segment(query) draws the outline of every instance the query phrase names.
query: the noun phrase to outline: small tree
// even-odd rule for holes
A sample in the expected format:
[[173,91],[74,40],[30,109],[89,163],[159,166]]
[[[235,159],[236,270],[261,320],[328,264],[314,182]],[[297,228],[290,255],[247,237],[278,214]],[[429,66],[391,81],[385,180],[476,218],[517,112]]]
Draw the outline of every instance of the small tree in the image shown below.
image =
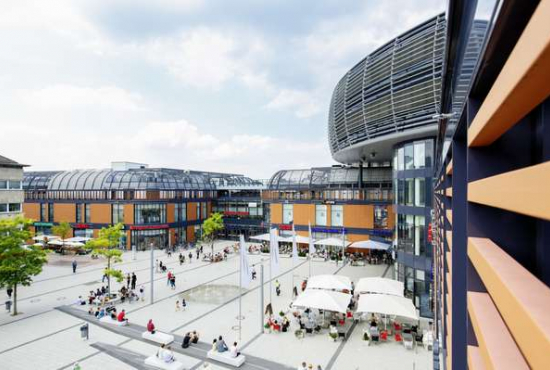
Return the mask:
[[99,232],[99,237],[93,240],[89,240],[86,244],[86,248],[92,249],[95,254],[104,256],[107,263],[104,273],[107,277],[108,283],[108,294],[110,297],[111,291],[110,292],[111,285],[111,277],[115,278],[119,283],[123,281],[124,276],[121,270],[117,270],[112,267],[114,264],[122,261],[122,251],[116,248],[118,245],[120,240],[123,235],[123,223],[119,223],[110,227],[102,228]]
[[224,228],[223,215],[220,213],[212,213],[210,217],[203,222],[202,229],[202,240],[207,243],[211,243],[212,259],[214,255],[214,242],[216,238],[218,232]]
[[72,229],[69,223],[67,222],[62,222],[57,225],[52,227],[52,233],[55,235],[60,237],[62,242],[61,249],[62,253],[63,251],[65,241],[68,237],[70,234]]
[[19,216],[14,218],[0,219],[0,287],[13,287],[13,315],[17,315],[17,285],[29,286],[32,282],[32,277],[41,273],[43,265],[47,262],[47,252],[37,246],[25,246],[24,243],[32,237],[29,228],[34,221]]

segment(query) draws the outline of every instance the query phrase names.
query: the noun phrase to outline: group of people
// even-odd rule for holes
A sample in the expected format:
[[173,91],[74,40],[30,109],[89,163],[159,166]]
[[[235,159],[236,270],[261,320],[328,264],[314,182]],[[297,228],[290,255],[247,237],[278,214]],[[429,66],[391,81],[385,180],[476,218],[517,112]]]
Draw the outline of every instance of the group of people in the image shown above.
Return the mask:
[[191,331],[193,332],[187,332],[184,337],[182,343],[182,348],[187,348],[191,345],[189,344],[197,344],[199,339],[199,336],[197,332],[195,331]]
[[157,352],[156,356],[164,362],[166,363],[170,363],[175,362],[175,359],[174,354],[170,346],[166,346],[165,344],[161,344],[161,346]]
[[230,356],[234,358],[238,357],[241,353],[238,351],[237,342],[234,342],[230,349],[229,347],[228,347],[223,339],[224,338],[220,335],[218,339],[214,338],[212,346],[212,351],[215,352],[223,353],[224,352],[229,351]]
[[167,278],[167,285],[169,285],[172,290],[175,290],[176,288],[176,279],[175,274],[174,274],[170,271],[168,271]]
[[177,312],[181,310],[185,310],[187,306],[187,304],[185,298],[182,298],[181,305],[179,300],[176,301],[175,307],[175,311]]
[[[314,368],[312,364],[307,365],[306,362],[302,362],[302,363],[298,369],[299,370],[310,370],[314,369]],[[316,366],[315,370],[322,370],[322,369],[321,365],[317,365],[317,368]]]
[[90,291],[88,297],[88,304],[92,304],[95,302],[101,302],[105,296],[107,292],[107,288],[104,286],[100,287],[102,288],[97,288],[97,290],[95,291]]

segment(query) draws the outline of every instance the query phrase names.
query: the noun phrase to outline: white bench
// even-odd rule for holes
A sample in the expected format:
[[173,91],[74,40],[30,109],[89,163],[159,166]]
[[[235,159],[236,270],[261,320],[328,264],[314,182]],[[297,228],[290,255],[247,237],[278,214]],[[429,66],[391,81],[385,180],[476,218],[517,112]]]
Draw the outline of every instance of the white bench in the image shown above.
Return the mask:
[[171,362],[172,363],[167,363],[160,359],[155,355],[153,355],[145,359],[145,364],[154,367],[161,369],[168,370],[184,370],[185,368],[183,364],[177,361]]
[[128,321],[124,320],[126,321],[119,322],[118,320],[113,319],[109,316],[105,316],[100,319],[100,322],[111,324],[111,325],[124,326],[128,325]]
[[245,361],[245,356],[241,354],[237,357],[233,357],[231,356],[229,351],[226,351],[221,353],[216,351],[211,350],[207,353],[207,357],[210,359],[230,365],[235,367],[239,367],[243,365]]
[[172,343],[174,340],[174,336],[169,334],[164,333],[157,331],[156,330],[154,334],[148,331],[146,331],[142,333],[142,338],[151,341],[161,344],[165,344],[166,345]]

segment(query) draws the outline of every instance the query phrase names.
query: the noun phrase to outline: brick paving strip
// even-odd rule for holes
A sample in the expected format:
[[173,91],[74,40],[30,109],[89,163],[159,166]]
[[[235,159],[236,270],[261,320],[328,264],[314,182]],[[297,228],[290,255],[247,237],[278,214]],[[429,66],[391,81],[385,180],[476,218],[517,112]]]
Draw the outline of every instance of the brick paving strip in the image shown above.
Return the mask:
[[[70,315],[99,326],[104,329],[126,337],[131,339],[140,341],[149,344],[157,345],[156,343],[146,340],[141,337],[142,333],[146,331],[146,327],[131,323],[126,326],[117,326],[110,324],[106,324],[96,320],[95,317],[91,316],[86,312],[69,306],[63,306],[56,309]],[[173,351],[202,361],[208,360],[206,354],[211,348],[211,344],[200,342],[191,346],[185,350],[178,345],[183,341],[183,337],[178,335],[174,335],[174,345],[172,348]],[[268,360],[245,354],[247,359],[241,369],[248,370],[260,369],[263,370],[292,370],[294,368]],[[130,357],[131,358],[137,356],[132,353],[128,355],[128,351],[124,349],[120,349],[114,357],[118,358],[122,356]],[[217,362],[213,362],[218,366],[226,368],[233,368],[224,366]],[[118,347],[112,345],[111,350]]]

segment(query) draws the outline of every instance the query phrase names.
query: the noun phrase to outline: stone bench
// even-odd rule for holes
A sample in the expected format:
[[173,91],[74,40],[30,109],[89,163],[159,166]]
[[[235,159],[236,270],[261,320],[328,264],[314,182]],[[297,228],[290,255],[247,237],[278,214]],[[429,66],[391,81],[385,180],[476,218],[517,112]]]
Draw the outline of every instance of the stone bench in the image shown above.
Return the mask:
[[229,351],[226,351],[221,353],[216,351],[211,350],[207,353],[207,357],[210,359],[223,363],[236,367],[239,367],[243,365],[245,361],[245,356],[241,354],[237,357],[233,357],[231,356]]
[[151,341],[161,344],[165,344],[166,345],[172,343],[174,340],[174,336],[169,334],[164,333],[157,331],[156,330],[154,334],[148,331],[146,331],[142,333],[142,338]]
[[120,326],[126,326],[128,325],[128,321],[127,320],[120,322],[117,320],[113,319],[109,316],[103,316],[99,321],[103,323]]
[[183,364],[177,361],[172,361],[174,362],[167,363],[160,359],[155,355],[149,356],[151,357],[146,358],[144,362],[146,365],[161,369],[168,370],[184,370],[185,368]]

